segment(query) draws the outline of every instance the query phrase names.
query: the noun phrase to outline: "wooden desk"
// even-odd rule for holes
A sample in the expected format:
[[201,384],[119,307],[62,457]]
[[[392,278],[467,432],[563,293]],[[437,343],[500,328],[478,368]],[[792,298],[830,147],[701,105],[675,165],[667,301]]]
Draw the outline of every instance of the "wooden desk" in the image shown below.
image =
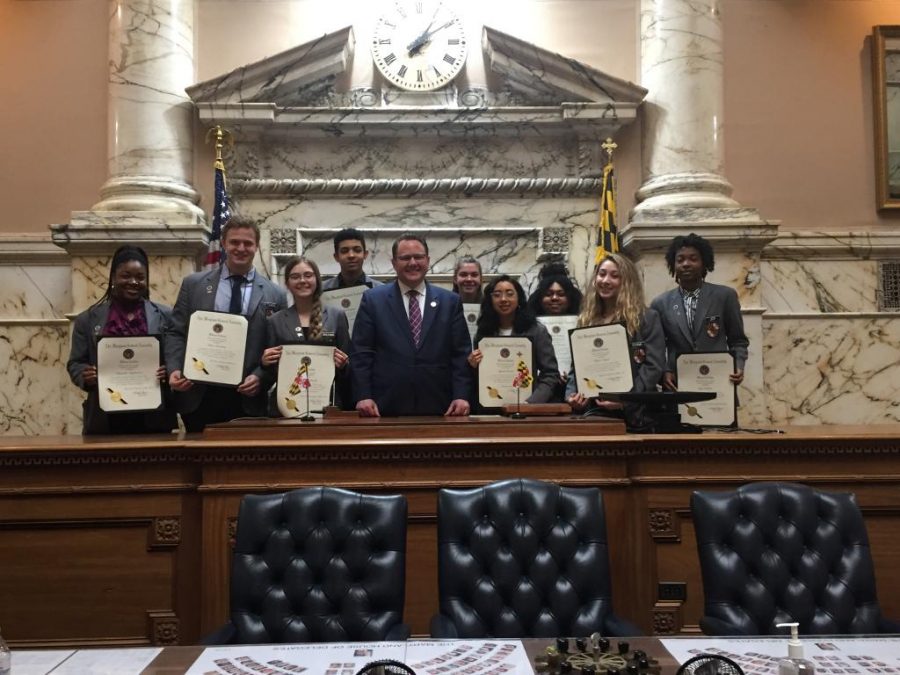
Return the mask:
[[504,478],[525,477],[602,488],[607,512],[615,611],[650,632],[696,634],[702,607],[702,590],[688,502],[693,489],[728,489],[751,480],[793,480],[823,489],[856,492],[868,525],[882,609],[889,618],[900,617],[900,549],[900,427],[794,427],[781,434],[720,434],[653,436],[606,434],[590,422],[536,420],[497,420],[426,423],[422,419],[353,424],[278,425],[279,438],[261,438],[270,432],[245,423],[200,437],[11,437],[0,440],[0,622],[5,637],[17,647],[103,646],[192,643],[222,624],[227,615],[230,553],[238,505],[243,495],[318,485],[336,485],[376,494],[403,493],[409,499],[409,517],[406,618],[416,635],[424,635],[437,605],[435,493],[442,487],[469,487]]

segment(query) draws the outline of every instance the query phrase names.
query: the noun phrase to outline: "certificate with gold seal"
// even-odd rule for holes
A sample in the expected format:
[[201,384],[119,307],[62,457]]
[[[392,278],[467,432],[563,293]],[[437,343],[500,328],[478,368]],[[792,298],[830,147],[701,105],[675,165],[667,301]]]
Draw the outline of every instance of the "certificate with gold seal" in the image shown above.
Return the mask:
[[356,315],[363,295],[369,288],[363,284],[351,287],[328,290],[322,292],[321,299],[324,304],[330,304],[343,310],[347,316],[350,332],[352,333]]
[[483,408],[497,408],[509,404],[524,403],[532,393],[533,377],[530,372],[532,361],[532,342],[526,337],[485,337],[477,345],[483,356],[477,370],[478,402]]
[[677,384],[679,391],[702,392],[714,392],[717,396],[712,400],[679,405],[679,411],[682,421],[701,426],[736,426],[736,388],[729,378],[735,371],[735,363],[733,355],[727,352],[715,352],[713,353],[692,353],[679,355],[676,364]]
[[335,378],[334,347],[314,344],[285,344],[282,349],[282,353],[278,364],[276,392],[277,406],[282,416],[287,418],[303,416],[308,412],[320,413],[332,401],[332,386]]
[[126,337],[101,337],[97,344],[97,380],[100,409],[110,413],[156,410],[161,407],[162,401],[160,382],[157,376],[157,371],[160,365],[160,341],[158,336],[130,336]]
[[569,338],[569,332],[576,327],[578,319],[577,315],[545,315],[537,318],[547,329],[551,339],[559,370],[561,374],[566,375],[571,370],[572,362]]
[[243,315],[208,311],[195,311],[190,317],[183,370],[183,375],[193,381],[232,386],[238,386],[243,381],[243,369],[248,327],[247,319]]
[[601,396],[606,392],[613,393],[629,392],[633,387],[633,377],[631,367],[631,351],[625,325],[616,324],[578,328],[570,332],[570,340],[573,368],[578,392],[589,398]]

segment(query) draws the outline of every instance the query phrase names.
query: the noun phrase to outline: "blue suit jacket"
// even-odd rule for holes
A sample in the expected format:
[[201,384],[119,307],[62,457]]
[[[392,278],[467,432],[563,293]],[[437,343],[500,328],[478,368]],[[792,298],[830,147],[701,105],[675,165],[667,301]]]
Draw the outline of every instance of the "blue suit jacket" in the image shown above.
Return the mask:
[[382,416],[419,415],[442,415],[454,399],[468,400],[471,389],[471,373],[466,359],[471,350],[471,343],[459,297],[451,292],[426,283],[426,289],[421,342],[417,349],[414,344],[404,303],[397,281],[367,290],[362,298],[353,328],[351,366],[354,396],[356,400],[374,399]]

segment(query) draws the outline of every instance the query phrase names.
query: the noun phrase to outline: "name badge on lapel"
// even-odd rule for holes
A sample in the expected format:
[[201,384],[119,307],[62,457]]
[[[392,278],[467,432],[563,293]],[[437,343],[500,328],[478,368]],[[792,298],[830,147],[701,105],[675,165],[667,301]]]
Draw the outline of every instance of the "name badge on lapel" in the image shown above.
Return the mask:
[[276,311],[276,307],[277,307],[276,303],[265,302],[267,303],[262,303],[263,305],[264,313],[267,318],[273,315]]
[[710,338],[715,338],[719,335],[721,328],[720,317],[716,315],[712,316],[706,318],[706,332]]

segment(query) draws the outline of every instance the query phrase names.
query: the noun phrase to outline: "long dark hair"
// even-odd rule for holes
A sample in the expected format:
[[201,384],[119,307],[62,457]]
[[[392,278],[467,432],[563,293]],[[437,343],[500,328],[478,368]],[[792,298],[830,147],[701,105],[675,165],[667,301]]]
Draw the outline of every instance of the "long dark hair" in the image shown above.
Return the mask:
[[528,308],[524,289],[516,279],[504,274],[490,282],[484,289],[484,296],[481,303],[480,313],[477,323],[477,329],[474,342],[476,346],[482,337],[489,337],[496,336],[499,331],[499,317],[492,304],[492,294],[498,284],[502,282],[510,283],[516,291],[518,299],[518,305],[514,316],[513,329],[514,333],[522,333],[536,322],[536,318]]
[[95,304],[111,301],[114,287],[114,280],[116,269],[123,264],[132,261],[137,261],[142,264],[146,271],[146,288],[144,292],[144,299],[149,299],[150,270],[148,258],[146,253],[141,247],[127,244],[117,248],[111,259],[108,280],[108,284],[104,294]]
[[539,284],[528,300],[529,309],[536,316],[542,316],[546,313],[543,308],[542,301],[549,288],[555,283],[559,284],[564,291],[569,302],[566,314],[576,315],[580,313],[583,296],[569,276],[565,266],[560,263],[547,263],[539,273]]

